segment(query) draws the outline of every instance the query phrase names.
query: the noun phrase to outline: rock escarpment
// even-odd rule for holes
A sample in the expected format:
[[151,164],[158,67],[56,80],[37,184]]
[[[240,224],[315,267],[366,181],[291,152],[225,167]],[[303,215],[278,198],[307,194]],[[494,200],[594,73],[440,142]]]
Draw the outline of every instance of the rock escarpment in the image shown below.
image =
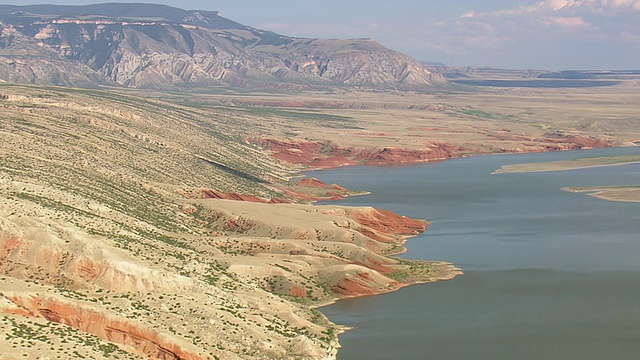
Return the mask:
[[362,148],[338,145],[330,141],[312,141],[299,139],[293,140],[267,139],[261,139],[258,144],[269,151],[273,157],[286,163],[297,164],[319,169],[361,164],[366,165],[405,164],[449,159],[459,157],[469,153],[511,153],[557,151],[612,147],[618,143],[610,138],[597,138],[586,136],[550,132],[538,137],[515,136],[504,134],[491,136],[503,140],[520,142],[518,146],[495,148],[494,147],[476,148],[461,146],[445,142],[433,142],[428,145],[417,149],[407,149],[391,147],[377,148]]
[[141,356],[164,360],[198,360],[210,358],[204,351],[179,338],[167,333],[162,333],[148,326],[114,314],[104,310],[97,306],[79,301],[68,300],[60,296],[42,295],[37,292],[5,292],[3,296],[25,312],[27,317],[39,317],[51,322],[62,324],[74,329],[93,334],[97,337],[133,350]]
[[329,141],[321,142],[298,140],[261,139],[260,145],[269,150],[274,158],[290,163],[306,165],[313,168],[328,168],[359,164],[375,165],[409,163],[432,161],[458,157],[465,148],[446,143],[435,144],[428,148],[413,150],[389,147],[379,149],[347,147],[335,144]]
[[[0,6],[0,47],[12,53],[12,57],[0,57],[0,78],[7,81],[39,83],[47,82],[62,85],[86,85],[84,81],[90,79],[129,87],[166,89],[228,85],[247,87],[300,89],[315,85],[331,85],[385,88],[427,89],[444,82],[442,77],[432,73],[414,59],[388,49],[370,39],[331,40],[294,38],[245,26],[221,17],[217,12],[184,10],[149,4],[105,4],[72,7],[44,5],[38,6]],[[72,77],[63,70],[74,68],[80,75]],[[21,70],[13,76],[8,70],[16,67]],[[13,54],[22,56],[13,60]]]

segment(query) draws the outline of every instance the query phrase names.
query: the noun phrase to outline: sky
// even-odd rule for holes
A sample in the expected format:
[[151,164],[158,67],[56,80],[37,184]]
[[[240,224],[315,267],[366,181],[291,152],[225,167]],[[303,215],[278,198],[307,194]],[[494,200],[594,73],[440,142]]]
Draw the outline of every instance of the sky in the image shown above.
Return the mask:
[[[325,0],[319,1],[283,0],[137,0],[141,2],[159,3],[191,10],[217,10],[225,17],[246,25],[296,37],[353,38],[373,38],[385,46],[412,56],[421,61],[439,62],[452,66],[484,66],[515,69],[640,69],[640,0]],[[79,5],[108,1],[69,0],[0,0],[4,4],[24,5],[41,3]],[[116,0],[108,2],[130,2]]]

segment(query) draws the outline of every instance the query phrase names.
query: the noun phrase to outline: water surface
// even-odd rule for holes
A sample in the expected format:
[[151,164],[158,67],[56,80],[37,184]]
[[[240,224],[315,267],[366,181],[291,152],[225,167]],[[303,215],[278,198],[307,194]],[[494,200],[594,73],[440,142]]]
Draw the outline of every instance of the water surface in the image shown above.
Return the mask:
[[322,310],[334,322],[357,328],[340,336],[343,347],[338,356],[340,360],[363,359],[636,359],[640,350],[640,204],[603,201],[582,194],[560,191],[565,186],[640,185],[640,164],[596,168],[559,172],[489,175],[504,164],[560,160],[581,157],[640,154],[640,148],[500,156],[480,156],[421,165],[398,167],[358,167],[312,172],[307,175],[352,189],[371,191],[371,195],[346,199],[341,204],[376,206],[434,222],[425,233],[408,241],[405,258],[446,260],[456,263],[466,274],[451,281],[409,287],[390,294],[342,301]]
[[500,87],[509,88],[513,87],[536,88],[582,88],[601,87],[612,86],[620,84],[620,81],[569,79],[559,79],[509,80],[482,80],[484,79],[477,80],[473,79],[465,80],[456,80],[458,79],[450,81],[460,84],[473,86],[492,87]]

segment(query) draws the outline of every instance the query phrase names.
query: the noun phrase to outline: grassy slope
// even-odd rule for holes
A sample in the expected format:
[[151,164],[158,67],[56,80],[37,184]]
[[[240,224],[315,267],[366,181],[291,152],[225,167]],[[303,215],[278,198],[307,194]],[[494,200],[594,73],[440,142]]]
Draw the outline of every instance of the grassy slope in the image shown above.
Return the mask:
[[[3,85],[0,89],[5,98],[2,102],[0,177],[0,231],[4,238],[19,237],[25,249],[40,249],[35,255],[24,249],[24,256],[15,261],[5,258],[0,265],[9,278],[3,278],[4,294],[15,292],[14,285],[34,281],[55,286],[43,292],[78,292],[81,300],[99,301],[105,314],[123,314],[128,319],[145,323],[179,339],[187,339],[204,349],[214,349],[212,356],[224,357],[264,355],[270,357],[298,354],[285,339],[301,335],[310,339],[309,348],[329,352],[334,340],[321,333],[328,326],[324,318],[299,305],[289,303],[269,310],[260,301],[281,301],[249,281],[241,281],[228,272],[224,254],[201,243],[212,230],[206,222],[181,211],[188,201],[175,192],[203,188],[254,194],[268,198],[277,194],[260,183],[285,178],[291,174],[261,151],[243,142],[241,119],[222,112],[206,112],[141,98],[100,91]],[[218,331],[192,320],[192,326],[175,326],[188,316],[218,319],[236,307],[244,312],[261,314],[223,322],[215,327]],[[173,279],[189,278],[196,282],[199,295],[191,297],[171,281],[167,284],[157,279],[155,274]],[[74,267],[76,259],[85,259],[99,269],[97,279],[80,277]],[[307,329],[299,334],[288,328],[287,320],[276,314],[283,311],[301,318]],[[120,284],[114,277],[119,273],[152,285],[141,288]],[[172,305],[168,312],[159,305],[169,296],[183,300],[187,308],[179,310]],[[60,260],[58,266],[41,269],[39,252]],[[235,334],[252,332],[258,326],[269,326],[271,330],[243,340]],[[69,355],[66,349],[51,351],[46,345],[43,350],[34,345],[31,356],[42,356],[50,352]],[[220,294],[215,299],[207,298],[206,293]],[[259,345],[271,338],[275,345]],[[8,319],[2,324],[11,327]]]

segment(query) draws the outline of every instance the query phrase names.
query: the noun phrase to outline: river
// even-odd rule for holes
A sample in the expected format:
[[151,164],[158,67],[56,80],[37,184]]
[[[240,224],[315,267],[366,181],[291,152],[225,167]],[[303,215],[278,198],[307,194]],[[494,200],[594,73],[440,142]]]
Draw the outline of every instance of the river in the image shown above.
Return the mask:
[[328,183],[337,183],[350,189],[370,191],[372,195],[352,197],[338,203],[348,205],[364,205],[391,210],[410,217],[427,219],[433,222],[425,233],[409,240],[404,258],[452,261],[466,273],[451,281],[411,286],[389,294],[340,301],[321,310],[334,322],[356,328],[341,335],[338,360],[365,359],[563,359],[637,359],[640,353],[640,203],[607,202],[584,194],[561,191],[564,186],[640,185],[640,164],[555,172],[490,175],[493,171],[507,164],[548,161],[597,156],[640,154],[640,147],[632,148],[512,155],[479,156],[411,166],[354,167],[306,173]]

